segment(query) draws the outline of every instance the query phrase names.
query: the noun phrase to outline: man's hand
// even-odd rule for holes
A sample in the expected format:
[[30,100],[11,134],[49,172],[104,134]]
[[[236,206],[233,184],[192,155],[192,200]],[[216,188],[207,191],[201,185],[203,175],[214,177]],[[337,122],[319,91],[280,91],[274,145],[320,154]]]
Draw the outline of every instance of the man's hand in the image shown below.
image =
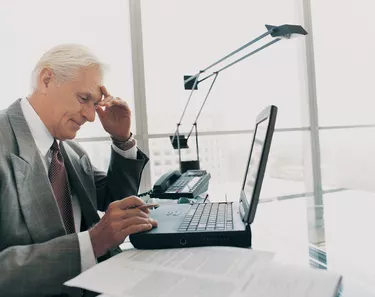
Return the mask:
[[134,207],[140,206],[145,204],[142,200],[135,196],[131,196],[111,203],[102,219],[92,228],[89,231],[90,237],[96,259],[97,258],[105,254],[108,250],[121,244],[125,239],[125,238],[131,234],[149,230],[157,226],[157,222],[148,216],[149,211],[147,208],[139,209]]
[[104,129],[116,140],[121,141],[127,141],[130,137],[131,115],[130,108],[126,102],[117,97],[111,96],[105,87],[101,85],[101,91],[104,97],[102,101],[99,102],[96,110]]

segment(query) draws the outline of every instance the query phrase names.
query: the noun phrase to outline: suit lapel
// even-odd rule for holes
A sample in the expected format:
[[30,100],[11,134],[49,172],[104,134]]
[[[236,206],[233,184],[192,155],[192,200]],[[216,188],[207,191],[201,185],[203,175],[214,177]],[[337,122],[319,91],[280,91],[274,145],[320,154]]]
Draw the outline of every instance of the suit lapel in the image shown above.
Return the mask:
[[64,162],[68,173],[69,179],[71,185],[74,189],[80,203],[84,219],[87,227],[90,227],[99,221],[99,217],[96,210],[97,209],[96,198],[96,189],[95,184],[92,177],[93,175],[91,165],[88,159],[87,155],[85,155],[80,158],[78,154],[68,145],[64,143],[61,143],[60,148],[61,148],[61,152],[64,158]]
[[11,154],[11,160],[17,185],[19,203],[31,236],[35,243],[44,242],[56,237],[66,234],[62,219],[60,215],[44,165],[21,109],[20,101],[18,100],[8,108],[7,113],[15,135],[19,150],[19,155]]

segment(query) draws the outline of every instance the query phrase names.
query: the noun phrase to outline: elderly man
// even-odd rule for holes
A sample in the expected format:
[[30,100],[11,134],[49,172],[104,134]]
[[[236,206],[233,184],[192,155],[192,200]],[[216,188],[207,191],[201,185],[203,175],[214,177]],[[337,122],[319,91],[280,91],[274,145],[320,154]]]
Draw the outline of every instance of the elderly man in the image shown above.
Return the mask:
[[[118,251],[117,247],[130,234],[151,229],[158,224],[148,216],[148,211],[138,207],[145,203],[133,195],[137,193],[142,171],[148,159],[136,146],[136,141],[130,132],[131,113],[127,104],[119,98],[111,96],[102,84],[103,68],[100,62],[85,48],[79,45],[69,44],[55,47],[44,54],[35,67],[32,78],[33,93],[28,97],[17,100],[7,109],[0,112],[0,296],[45,296],[58,295],[79,296],[82,291],[62,286],[64,282]],[[96,112],[112,140],[111,159],[107,173],[99,171],[93,166],[83,148],[72,140],[85,121],[94,121]],[[105,215],[100,219],[96,210],[105,211]]]

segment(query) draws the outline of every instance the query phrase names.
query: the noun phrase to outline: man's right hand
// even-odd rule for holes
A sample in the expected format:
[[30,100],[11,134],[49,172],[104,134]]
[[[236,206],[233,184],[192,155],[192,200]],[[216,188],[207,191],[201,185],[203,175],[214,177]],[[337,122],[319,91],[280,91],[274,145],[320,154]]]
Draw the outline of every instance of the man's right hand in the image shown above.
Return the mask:
[[149,230],[157,226],[157,222],[148,216],[149,211],[146,208],[142,210],[134,207],[140,206],[145,204],[142,200],[135,196],[131,196],[111,203],[102,219],[93,227],[89,231],[92,245],[95,256],[97,258],[103,255],[110,249],[120,245],[125,239],[125,238],[131,234]]

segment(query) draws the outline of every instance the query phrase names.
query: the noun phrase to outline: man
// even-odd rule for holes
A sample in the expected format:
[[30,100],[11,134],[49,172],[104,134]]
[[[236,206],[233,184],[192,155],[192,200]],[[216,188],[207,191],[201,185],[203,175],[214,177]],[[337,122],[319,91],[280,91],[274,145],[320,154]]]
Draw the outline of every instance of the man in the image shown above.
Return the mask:
[[[81,290],[65,287],[63,283],[118,251],[117,247],[130,234],[151,229],[158,224],[147,215],[148,211],[138,207],[145,203],[135,196],[138,190],[142,171],[148,159],[137,147],[130,131],[131,123],[131,111],[123,99],[112,97],[102,84],[103,68],[99,61],[84,47],[71,44],[58,46],[45,53],[35,67],[32,78],[33,92],[29,97],[17,100],[7,109],[0,112],[0,296],[51,296],[55,295],[80,296]],[[96,112],[104,128],[112,138],[111,158],[107,174],[93,167],[86,153],[73,139],[80,128],[86,121],[94,121]],[[96,210],[107,211],[100,220]]]

